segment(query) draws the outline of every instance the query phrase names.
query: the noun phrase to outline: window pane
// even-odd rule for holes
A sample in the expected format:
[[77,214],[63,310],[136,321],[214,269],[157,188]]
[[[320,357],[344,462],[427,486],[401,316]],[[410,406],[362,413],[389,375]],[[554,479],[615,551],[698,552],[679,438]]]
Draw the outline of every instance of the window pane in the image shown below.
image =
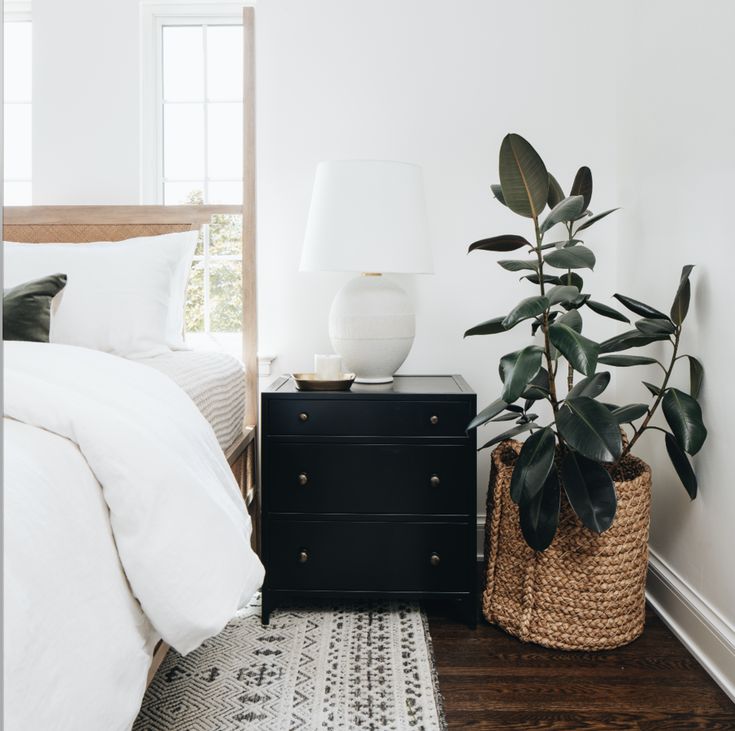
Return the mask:
[[199,261],[195,261],[191,270],[186,295],[185,322],[185,331],[190,332],[204,332],[204,273],[203,262]]
[[4,109],[5,114],[4,125],[4,174],[6,179],[31,179],[31,104],[5,104]]
[[210,178],[228,178],[241,179],[243,164],[242,141],[243,130],[242,125],[242,103],[221,103],[208,105],[208,173]]
[[202,104],[183,104],[165,104],[163,113],[164,145],[164,177],[171,180],[195,180],[204,178],[204,108]]
[[240,261],[231,261],[219,262],[213,261],[210,265],[210,331],[215,332],[237,332],[241,331],[242,307],[242,266]]
[[202,204],[204,201],[204,186],[202,182],[173,182],[164,184],[164,204],[168,205],[191,204]]
[[242,99],[243,91],[242,87],[243,81],[243,31],[242,26],[208,26],[207,31],[207,89],[208,99],[223,101],[236,101]]
[[201,26],[164,26],[162,30],[163,48],[163,96],[165,101],[204,101],[204,93],[203,30]]
[[32,85],[31,67],[32,59],[31,50],[32,26],[30,21],[11,21],[4,23],[4,101],[31,102],[31,83]]
[[8,206],[17,205],[31,205],[32,201],[32,191],[30,182],[6,182],[4,185],[4,205]]
[[243,200],[243,184],[240,182],[214,182],[210,181],[208,184],[208,202],[215,204],[242,204]]
[[209,251],[212,256],[223,255],[241,255],[242,247],[242,217],[235,215],[217,215],[212,217],[212,222],[210,226],[210,246]]

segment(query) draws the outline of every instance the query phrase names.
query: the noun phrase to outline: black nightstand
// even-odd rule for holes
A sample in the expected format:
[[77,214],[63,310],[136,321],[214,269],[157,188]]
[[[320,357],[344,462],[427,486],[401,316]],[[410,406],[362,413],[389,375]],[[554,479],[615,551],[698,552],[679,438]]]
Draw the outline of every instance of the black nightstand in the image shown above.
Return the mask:
[[275,605],[297,598],[388,598],[411,599],[442,598],[461,601],[468,624],[475,625],[477,608],[476,561],[476,436],[464,430],[476,412],[476,396],[461,376],[397,376],[393,383],[379,386],[354,384],[350,392],[299,392],[290,378],[279,378],[262,395],[262,556],[266,569],[262,608],[264,624]]

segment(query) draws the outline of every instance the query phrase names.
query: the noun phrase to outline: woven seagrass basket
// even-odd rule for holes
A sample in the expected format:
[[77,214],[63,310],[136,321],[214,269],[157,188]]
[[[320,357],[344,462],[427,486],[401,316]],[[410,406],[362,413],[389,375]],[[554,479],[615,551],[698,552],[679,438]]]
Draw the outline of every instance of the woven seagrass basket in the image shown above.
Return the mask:
[[486,619],[522,640],[564,650],[598,650],[614,648],[631,642],[642,633],[645,619],[645,586],[648,556],[651,475],[650,468],[638,458],[627,457],[616,475],[617,511],[612,527],[600,535],[585,528],[573,512],[563,492],[558,531],[550,547],[544,552],[536,552],[527,545],[520,531],[518,509],[510,497],[509,487],[514,465],[522,444],[510,439],[502,443],[493,451],[487,506],[485,554],[487,576],[483,599],[483,613]]

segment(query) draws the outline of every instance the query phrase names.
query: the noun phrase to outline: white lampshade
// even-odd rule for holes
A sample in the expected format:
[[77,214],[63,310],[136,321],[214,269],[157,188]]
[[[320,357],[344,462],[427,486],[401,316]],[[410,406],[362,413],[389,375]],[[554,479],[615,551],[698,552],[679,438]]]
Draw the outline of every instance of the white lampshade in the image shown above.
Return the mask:
[[300,267],[304,271],[343,271],[389,273],[431,273],[433,269],[428,232],[428,226],[421,168],[412,164],[392,161],[350,160],[323,162],[317,168]]

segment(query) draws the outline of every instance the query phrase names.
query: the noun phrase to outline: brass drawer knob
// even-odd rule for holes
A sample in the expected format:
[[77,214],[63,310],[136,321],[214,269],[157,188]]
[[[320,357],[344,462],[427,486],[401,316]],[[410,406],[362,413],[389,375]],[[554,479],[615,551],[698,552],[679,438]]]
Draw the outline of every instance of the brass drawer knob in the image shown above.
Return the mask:
[[440,486],[440,478],[437,474],[433,474],[430,478],[430,485],[435,488]]
[[309,558],[309,557],[308,553],[306,549],[301,549],[301,550],[298,555],[298,562],[303,564],[307,562]]
[[308,477],[306,473],[305,472],[301,472],[298,476],[298,484],[301,486],[306,486],[308,482]]
[[306,422],[309,418],[308,413],[304,412],[300,412],[298,415],[299,420],[302,422]]
[[431,554],[430,558],[430,562],[431,566],[435,567],[439,566],[441,560],[439,555],[435,552]]
[[433,425],[435,425],[439,423],[439,417],[436,415],[432,415],[430,418],[430,423]]

